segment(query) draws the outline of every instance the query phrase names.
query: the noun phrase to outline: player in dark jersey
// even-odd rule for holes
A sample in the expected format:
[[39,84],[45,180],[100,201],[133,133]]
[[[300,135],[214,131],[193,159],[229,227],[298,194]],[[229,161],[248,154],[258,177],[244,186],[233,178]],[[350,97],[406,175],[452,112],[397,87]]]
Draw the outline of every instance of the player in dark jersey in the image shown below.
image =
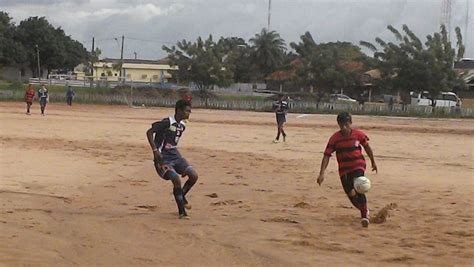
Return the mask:
[[317,183],[321,185],[325,178],[325,171],[328,165],[331,155],[335,150],[338,163],[341,182],[345,192],[354,206],[361,211],[361,223],[363,227],[368,227],[369,223],[369,211],[366,196],[355,191],[353,184],[355,178],[363,176],[366,169],[366,163],[362,153],[362,146],[371,160],[372,170],[377,172],[377,167],[372,150],[368,142],[370,140],[363,131],[351,128],[352,122],[351,114],[343,112],[338,115],[337,120],[340,130],[332,135],[325,150]]
[[278,130],[276,138],[273,142],[276,143],[280,142],[279,141],[280,135],[281,133],[283,137],[283,141],[286,142],[286,136],[287,136],[284,130],[284,125],[286,121],[287,111],[288,113],[289,107],[288,102],[284,100],[284,95],[282,94],[278,94],[279,100],[274,103],[273,106],[273,111],[274,109],[276,115],[277,129]]
[[[181,155],[177,148],[179,140],[185,129],[185,125],[184,121],[189,118],[191,111],[191,102],[184,100],[178,100],[175,106],[175,115],[157,122],[153,123],[151,128],[147,132],[147,137],[154,154],[154,164],[157,172],[160,177],[166,180],[170,180],[173,185],[173,192],[178,208],[179,218],[189,218],[187,214],[186,210],[191,208],[185,196],[196,182],[198,178],[198,174],[196,172]],[[183,177],[188,176],[188,179],[182,187],[181,182],[180,175]]]
[[46,106],[49,101],[49,94],[48,90],[45,86],[44,83],[38,91],[38,96],[40,104],[41,109],[41,113],[43,117],[45,114],[44,114]]

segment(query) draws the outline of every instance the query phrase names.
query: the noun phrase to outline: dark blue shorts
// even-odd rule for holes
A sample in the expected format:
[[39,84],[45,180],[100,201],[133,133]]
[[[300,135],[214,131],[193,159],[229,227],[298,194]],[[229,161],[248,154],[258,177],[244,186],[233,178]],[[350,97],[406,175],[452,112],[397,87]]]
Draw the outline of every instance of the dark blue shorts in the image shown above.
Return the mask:
[[281,127],[286,121],[286,115],[284,114],[276,114],[276,120],[279,127]]
[[47,99],[45,98],[40,98],[39,102],[41,107],[46,107],[47,103]]
[[173,160],[168,160],[164,159],[163,164],[160,164],[155,161],[155,168],[157,172],[160,177],[166,180],[169,180],[179,176],[180,175],[185,176],[188,169],[192,168],[185,159],[181,157],[182,158],[171,159]]

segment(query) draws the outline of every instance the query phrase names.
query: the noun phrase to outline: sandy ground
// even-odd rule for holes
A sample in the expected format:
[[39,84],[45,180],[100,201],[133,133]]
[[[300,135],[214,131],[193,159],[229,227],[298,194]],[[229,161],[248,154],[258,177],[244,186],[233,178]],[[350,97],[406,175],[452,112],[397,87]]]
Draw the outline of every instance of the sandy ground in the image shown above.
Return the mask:
[[2,103],[0,110],[0,265],[200,266],[240,266],[419,265],[468,265],[474,263],[474,160],[474,120],[427,120],[354,116],[354,124],[368,133],[380,170],[378,174],[367,173],[374,186],[368,195],[372,216],[389,203],[397,203],[384,224],[373,224],[367,229],[361,228],[357,210],[352,208],[340,185],[335,159],[331,159],[325,183],[319,188],[315,182],[323,150],[329,137],[337,128],[334,115],[314,115],[297,118],[299,114],[290,114],[286,129],[289,135],[288,143],[271,144],[275,134],[274,114],[264,113],[208,110],[195,109],[180,144],[182,153],[200,174],[200,180],[188,197],[193,207],[190,211],[191,220],[178,220],[170,183],[157,177],[152,162],[152,154],[145,137],[145,132],[152,122],[172,114],[173,109],[134,109],[122,106],[65,105],[50,104],[45,117],[41,117],[36,103],[31,116],[25,116],[23,103]]

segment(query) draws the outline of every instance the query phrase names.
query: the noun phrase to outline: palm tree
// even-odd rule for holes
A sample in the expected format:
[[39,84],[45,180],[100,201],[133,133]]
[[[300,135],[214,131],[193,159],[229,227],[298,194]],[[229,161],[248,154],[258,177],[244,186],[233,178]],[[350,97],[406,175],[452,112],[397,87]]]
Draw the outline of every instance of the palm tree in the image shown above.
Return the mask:
[[264,78],[281,66],[284,60],[286,48],[285,42],[276,31],[268,31],[264,28],[260,33],[255,35],[255,37],[249,40],[252,45],[252,60],[256,66],[257,66]]

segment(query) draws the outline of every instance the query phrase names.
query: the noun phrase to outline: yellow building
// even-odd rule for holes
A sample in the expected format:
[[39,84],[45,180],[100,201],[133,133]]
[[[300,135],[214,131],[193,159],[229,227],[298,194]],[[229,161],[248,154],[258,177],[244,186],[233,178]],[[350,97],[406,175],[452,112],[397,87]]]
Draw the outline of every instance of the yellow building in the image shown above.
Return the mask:
[[[124,59],[122,68],[123,72],[122,76],[126,81],[147,82],[171,82],[172,77],[171,72],[177,69],[177,67],[171,67],[167,58],[157,60],[128,59]],[[106,58],[94,63],[94,72],[93,74],[94,80],[118,81],[120,76],[119,59],[114,59]]]

